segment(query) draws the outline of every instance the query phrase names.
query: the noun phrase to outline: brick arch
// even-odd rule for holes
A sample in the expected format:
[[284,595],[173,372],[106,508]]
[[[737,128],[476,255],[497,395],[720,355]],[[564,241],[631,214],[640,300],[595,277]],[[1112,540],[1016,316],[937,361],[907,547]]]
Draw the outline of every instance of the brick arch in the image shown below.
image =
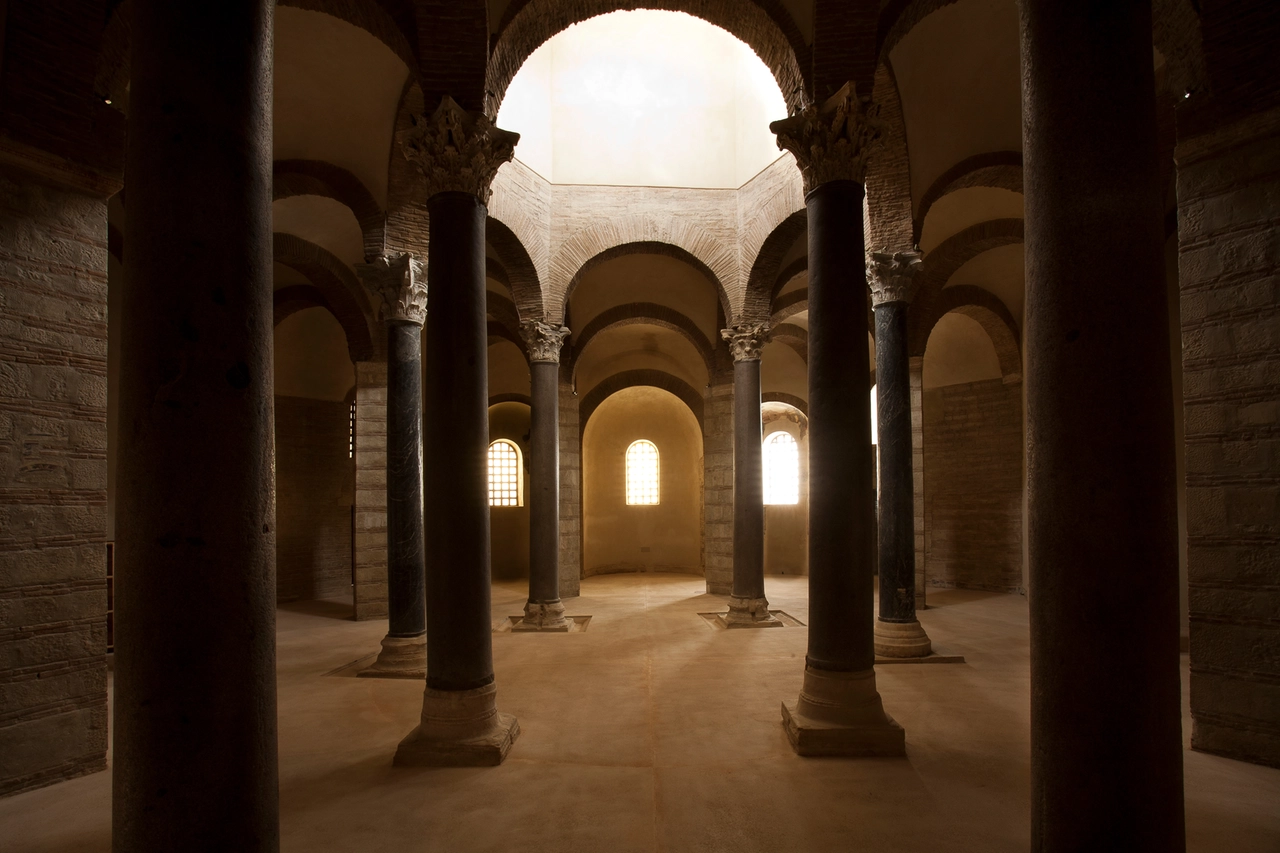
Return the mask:
[[790,348],[808,365],[808,334],[806,330],[799,326],[787,323],[782,323],[773,327],[770,333],[770,340],[784,344]]
[[709,377],[714,371],[714,346],[691,319],[685,315],[666,306],[653,303],[630,303],[610,308],[593,318],[574,339],[571,377],[575,375],[578,362],[592,340],[609,330],[629,325],[653,325],[676,332],[689,341],[701,355]]
[[[801,207],[776,220],[774,225],[755,251],[747,281],[741,321],[750,323],[761,322],[769,316],[781,273],[782,259],[807,229],[807,208]],[[753,253],[744,246],[744,256],[750,257]],[[807,269],[807,255],[804,263]]]
[[507,327],[518,334],[520,319],[518,312],[514,303],[505,297],[492,291],[486,290],[486,312],[489,317]]
[[910,161],[905,122],[898,87],[890,65],[882,60],[876,68],[872,96],[884,126],[880,145],[868,162],[865,203],[864,236],[868,250],[905,250],[914,246]]
[[487,330],[488,344],[492,345],[501,341],[509,342],[514,344],[528,363],[529,357],[526,344],[517,331],[499,321],[491,319],[487,321]]
[[1021,151],[999,151],[976,155],[965,159],[953,166],[937,178],[921,197],[913,228],[914,243],[918,242],[929,211],[934,204],[947,194],[963,189],[975,187],[991,187],[1023,193],[1023,159]]
[[287,286],[273,291],[273,327],[278,325],[286,319],[296,313],[314,307],[320,307],[332,311],[320,290],[313,285],[306,285],[301,284]]
[[572,25],[610,12],[640,8],[683,12],[702,19],[727,31],[750,46],[772,73],[791,114],[808,105],[810,87],[807,72],[811,66],[811,52],[797,25],[779,0],[596,0],[513,0],[503,18],[490,55],[486,78],[486,114],[496,116],[510,83],[527,58],[547,40]]
[[531,396],[519,393],[501,393],[489,397],[488,404],[490,407],[502,403],[519,403],[531,407]]
[[603,380],[582,398],[579,409],[580,417],[580,433],[585,433],[586,426],[595,410],[610,396],[629,387],[643,386],[661,388],[681,399],[695,416],[700,428],[704,428],[704,403],[702,395],[682,380],[664,371],[647,369],[621,371]]
[[969,317],[977,322],[986,332],[994,347],[1004,381],[1008,383],[1020,380],[1022,376],[1020,334],[1017,325],[1008,309],[999,298],[983,288],[971,285],[960,285],[946,288],[943,292],[943,296],[929,316],[919,325],[924,339],[919,342],[919,353],[912,348],[912,355],[923,356],[928,338],[939,321],[948,313],[958,313]]
[[800,274],[807,274],[808,261],[807,253],[789,263],[779,271],[772,288],[771,303],[788,283]]
[[[396,15],[389,12],[387,7],[404,4],[383,3],[376,0],[277,0],[277,5],[293,7],[327,14],[365,31],[381,42],[408,66],[411,76],[418,72],[418,61],[407,33],[416,29],[411,10],[398,9]],[[129,0],[122,0],[111,9],[103,33],[94,85],[95,94],[112,100],[112,105],[123,111],[127,108],[130,71],[131,16]]]
[[996,219],[976,224],[961,231],[941,243],[924,258],[918,292],[908,312],[908,332],[909,348],[912,355],[922,356],[930,325],[930,317],[935,322],[947,282],[963,265],[984,252],[1007,245],[1023,242],[1024,224],[1022,219]]
[[666,254],[688,262],[707,275],[717,289],[721,305],[727,317],[734,317],[732,301],[726,283],[736,281],[739,268],[736,241],[726,242],[690,221],[667,216],[628,215],[599,222],[576,232],[563,243],[550,262],[547,301],[547,317],[561,319],[573,288],[583,273],[591,266],[624,254],[637,253]]
[[515,230],[490,213],[486,220],[486,240],[501,256],[501,265],[506,275],[505,283],[511,291],[520,319],[539,319],[543,317],[543,294],[538,273],[524,242]]
[[385,350],[385,343],[375,316],[362,287],[354,274],[343,262],[321,247],[294,235],[277,232],[273,234],[274,261],[289,267],[308,278],[320,293],[346,333],[350,356],[353,362],[372,360]]
[[351,210],[361,229],[364,260],[371,263],[382,254],[384,224],[384,213],[372,195],[358,178],[347,170],[324,161],[293,159],[274,161],[273,166],[273,201],[304,195],[317,195],[337,201]]
[[426,202],[429,194],[425,179],[420,170],[405,157],[401,149],[400,138],[413,126],[413,116],[423,113],[425,103],[421,86],[411,77],[406,83],[400,99],[389,151],[387,194],[385,222],[384,251],[388,253],[408,252],[422,258],[428,257],[429,219]]
[[804,288],[788,294],[776,300],[770,322],[775,325],[779,324],[793,316],[808,310],[808,289]]
[[761,396],[762,404],[767,403],[782,403],[795,409],[808,419],[808,409],[807,402],[800,397],[782,392],[764,392]]

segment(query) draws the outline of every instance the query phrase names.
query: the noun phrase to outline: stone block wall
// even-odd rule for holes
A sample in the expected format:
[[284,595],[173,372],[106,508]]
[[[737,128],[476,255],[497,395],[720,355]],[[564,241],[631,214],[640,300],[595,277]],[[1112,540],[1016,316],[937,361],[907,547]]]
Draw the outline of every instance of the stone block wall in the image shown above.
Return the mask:
[[706,391],[704,410],[703,464],[704,469],[703,534],[704,567],[708,593],[728,595],[732,592],[733,558],[733,390],[732,372],[713,375],[711,387]]
[[277,560],[277,593],[279,601],[344,598],[350,594],[352,579],[352,509],[354,498],[354,460],[349,457],[350,403],[279,396],[275,397]]
[[1022,585],[1022,540],[1023,436],[1021,383],[995,379],[925,391],[923,397],[923,441],[925,480],[925,576],[928,587],[955,587],[1013,593]]
[[0,170],[0,796],[104,769],[107,740],[106,596],[105,567],[107,400],[107,220],[105,200],[43,185],[19,170]]
[[918,610],[926,608],[925,508],[924,425],[923,356],[910,357],[909,364],[913,484],[913,521],[915,560],[915,605]]
[[1280,767],[1280,110],[1272,110],[1181,142],[1176,152],[1185,418],[1192,735],[1193,748]]
[[356,448],[355,452],[354,611],[357,621],[388,616],[387,586],[386,413],[387,391],[387,366],[385,362],[357,362],[356,367]]
[[579,596],[582,574],[582,490],[581,433],[579,423],[579,398],[574,394],[571,379],[565,377],[570,372],[562,365],[559,395],[560,511],[559,542],[559,591],[561,598]]

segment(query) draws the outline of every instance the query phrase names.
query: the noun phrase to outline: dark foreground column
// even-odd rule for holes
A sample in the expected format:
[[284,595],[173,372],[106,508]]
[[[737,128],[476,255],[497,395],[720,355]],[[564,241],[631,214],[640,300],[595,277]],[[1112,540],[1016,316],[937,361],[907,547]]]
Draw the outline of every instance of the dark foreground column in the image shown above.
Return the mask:
[[862,220],[866,161],[879,135],[879,125],[849,84],[825,103],[771,125],[781,146],[795,155],[804,177],[807,201],[809,270],[810,622],[804,685],[796,705],[783,705],[783,719],[793,746],[800,755],[904,755],[904,730],[885,714],[875,683],[873,639],[873,459],[870,440],[870,365],[863,333],[850,334],[850,328],[864,329],[867,295]]
[[387,517],[387,588],[389,629],[376,662],[358,674],[367,677],[424,678],[426,669],[423,469],[422,460],[422,328],[425,318],[427,291],[423,263],[406,252],[360,266],[359,273],[380,306],[387,328],[386,473]]
[[1074,3],[1021,2],[1026,215],[1027,308],[1026,312],[1028,523],[1031,634],[1032,850],[1039,851],[1125,850],[1134,853],[1182,851],[1185,847],[1179,669],[1179,604],[1172,391],[1160,192],[1158,176],[1150,3],[1085,0]]
[[530,460],[530,591],[523,621],[512,627],[514,631],[568,632],[573,622],[565,619],[559,591],[559,361],[561,346],[570,329],[537,321],[522,323],[521,332],[528,346],[531,365],[532,414]]
[[931,644],[915,614],[915,550],[912,451],[911,389],[907,339],[907,311],[916,287],[916,278],[922,263],[918,252],[872,253],[867,265],[876,325],[877,404],[880,463],[878,568],[879,572],[879,616],[874,629],[875,652],[888,657],[923,657],[931,652]]
[[489,510],[487,492],[488,415],[485,280],[485,225],[490,183],[499,166],[511,159],[518,135],[495,128],[483,115],[468,114],[447,95],[431,117],[419,117],[404,141],[404,153],[426,176],[430,230],[425,388],[424,463],[425,470],[427,617],[427,680],[420,725],[401,742],[394,761],[401,765],[496,765],[504,759],[520,729],[514,717],[497,712],[491,643]]
[[728,613],[722,618],[726,627],[778,627],[783,624],[769,612],[764,590],[764,526],[760,361],[767,334],[767,326],[763,324],[742,324],[720,332],[728,342],[734,359],[733,584]]
[[273,491],[271,170],[272,2],[258,0],[228,2],[139,0],[132,7],[132,75],[126,171],[130,244],[129,280],[118,321],[125,330],[121,351],[117,550],[113,846],[114,851],[275,851],[279,848],[275,676],[275,512]]

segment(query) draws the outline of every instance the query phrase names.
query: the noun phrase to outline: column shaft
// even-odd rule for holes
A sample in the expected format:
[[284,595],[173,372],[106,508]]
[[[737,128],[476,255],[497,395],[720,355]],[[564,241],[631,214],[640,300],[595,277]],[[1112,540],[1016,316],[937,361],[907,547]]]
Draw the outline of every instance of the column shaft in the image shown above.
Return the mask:
[[271,185],[271,43],[273,3],[262,0],[232,2],[137,0],[131,9],[132,53],[127,155],[129,279],[117,321],[125,331],[121,348],[117,547],[113,850],[274,851],[279,847],[275,675],[275,531],[273,439]]
[[907,351],[907,302],[895,301],[880,304],[875,308],[879,469],[879,618],[886,622],[910,623],[915,621],[915,560],[910,382]]
[[1173,414],[1152,60],[1152,23],[1150,2],[1024,3],[1021,10],[1026,208],[1028,545],[1031,577],[1032,850],[1182,851],[1184,839],[1179,661],[1179,610]]
[[753,600],[764,598],[764,527],[760,359],[743,359],[734,363],[734,521],[733,598]]
[[559,600],[559,363],[542,361],[531,364],[532,416],[530,446],[530,599],[530,604],[552,604]]
[[471,690],[493,683],[490,602],[490,539],[487,485],[488,418],[487,383],[487,336],[484,273],[485,206],[474,194],[453,191],[434,194],[428,202],[431,249],[428,258],[428,306],[426,323],[425,396],[424,451],[426,519],[427,687],[447,691]]
[[421,336],[422,327],[416,323],[396,322],[388,325],[387,456],[386,475],[388,526],[387,548],[388,574],[389,638],[411,638],[421,636],[426,629],[425,600],[423,473],[422,456],[422,430],[423,426]]
[[809,309],[810,527],[810,619],[807,664],[813,669],[836,672],[870,671],[874,661],[873,634],[872,507],[873,462],[870,438],[869,363],[865,333],[850,333],[852,319],[865,317],[867,298],[862,220],[863,186],[855,181],[826,182],[808,194]]

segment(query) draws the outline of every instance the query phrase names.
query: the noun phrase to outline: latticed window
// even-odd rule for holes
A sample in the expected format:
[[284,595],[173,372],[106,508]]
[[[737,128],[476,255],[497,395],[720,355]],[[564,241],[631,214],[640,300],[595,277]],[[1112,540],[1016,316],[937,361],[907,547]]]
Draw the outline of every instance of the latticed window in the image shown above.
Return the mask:
[[498,439],[490,445],[488,454],[489,486],[489,505],[507,507],[521,506],[521,465],[519,448],[513,443],[504,439]]
[[631,505],[655,505],[659,503],[659,492],[660,474],[658,450],[652,442],[645,440],[637,440],[630,445],[626,452],[626,504]]
[[765,505],[793,505],[799,502],[799,450],[797,442],[790,434],[784,431],[773,432],[765,441],[763,449],[764,500]]

